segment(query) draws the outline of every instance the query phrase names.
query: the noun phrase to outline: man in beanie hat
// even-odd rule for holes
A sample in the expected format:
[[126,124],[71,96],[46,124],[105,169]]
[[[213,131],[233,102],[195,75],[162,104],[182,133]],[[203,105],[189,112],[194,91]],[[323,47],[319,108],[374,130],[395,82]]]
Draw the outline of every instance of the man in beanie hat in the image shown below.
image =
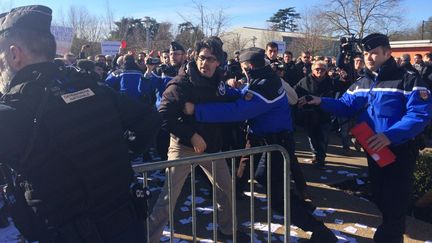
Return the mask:
[[[242,51],[239,56],[240,65],[247,79],[247,88],[241,91],[241,97],[235,101],[220,103],[211,103],[197,102],[193,104],[189,102],[185,104],[185,114],[195,115],[195,119],[200,122],[213,123],[247,121],[248,126],[247,143],[246,148],[274,144],[278,144],[286,148],[290,156],[295,183],[301,194],[305,194],[305,181],[295,156],[295,144],[292,134],[292,126],[291,111],[285,91],[281,80],[269,65],[265,65],[265,51],[260,48],[251,47]],[[283,167],[284,159],[280,153],[276,152],[271,154],[272,164],[271,168],[267,168],[265,159],[260,161],[261,154],[257,156],[254,161],[259,161],[256,172],[255,178],[260,184],[265,185],[267,180],[266,175],[267,169],[271,169],[271,208],[277,212],[283,214],[285,202],[283,193],[284,189],[284,172]],[[337,242],[337,237],[321,222],[316,220],[308,210],[305,203],[294,193],[290,193],[291,209],[288,213],[291,217],[292,223],[306,231],[313,231],[311,242],[326,242],[330,243]],[[248,158],[241,158],[245,164],[249,164]],[[245,175],[242,185],[246,185],[248,179]],[[238,176],[243,168],[239,167]]]
[[419,77],[417,73],[398,67],[391,53],[388,37],[379,33],[374,33],[367,36],[362,40],[364,59],[366,68],[365,75],[350,87],[346,93],[339,99],[313,97],[307,101],[304,97],[300,99],[299,104],[314,104],[338,116],[357,118],[357,123],[366,122],[376,133],[367,140],[368,147],[374,152],[379,152],[383,147],[388,147],[396,157],[395,161],[381,168],[374,159],[368,153],[367,155],[373,200],[381,212],[383,219],[374,236],[375,242],[402,242],[405,229],[405,216],[409,208],[413,181],[413,172],[418,154],[418,147],[414,138],[423,131],[430,121],[432,110],[432,102],[429,91],[426,85]]
[[[14,223],[25,238],[30,241],[49,242],[100,242],[145,242],[145,234],[144,215],[138,215],[146,208],[135,205],[130,192],[132,180],[132,169],[128,159],[128,149],[123,138],[124,130],[131,130],[146,143],[146,136],[152,137],[160,123],[159,115],[150,107],[142,106],[113,92],[110,88],[98,85],[88,74],[75,72],[71,69],[66,70],[53,62],[56,51],[56,45],[54,37],[50,31],[52,12],[50,8],[37,5],[16,8],[0,15],[0,85],[3,95],[0,99],[0,163],[1,172],[8,180],[7,198],[16,198],[8,201]],[[17,178],[10,176],[10,167],[20,174]]]

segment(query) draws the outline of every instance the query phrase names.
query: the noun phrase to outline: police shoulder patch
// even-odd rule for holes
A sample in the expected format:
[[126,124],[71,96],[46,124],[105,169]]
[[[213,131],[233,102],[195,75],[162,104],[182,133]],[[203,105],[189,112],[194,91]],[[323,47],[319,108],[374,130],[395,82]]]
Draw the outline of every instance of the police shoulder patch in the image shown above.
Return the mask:
[[253,97],[254,96],[251,92],[247,92],[244,96],[244,98],[246,101],[250,101]]
[[420,90],[419,93],[421,99],[424,100],[428,100],[430,95],[429,96],[429,91],[427,90]]

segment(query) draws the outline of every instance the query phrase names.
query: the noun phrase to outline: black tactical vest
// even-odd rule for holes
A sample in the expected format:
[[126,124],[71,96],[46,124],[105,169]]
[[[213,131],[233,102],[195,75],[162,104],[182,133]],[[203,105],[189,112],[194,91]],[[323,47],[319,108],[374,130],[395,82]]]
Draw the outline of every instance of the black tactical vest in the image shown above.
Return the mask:
[[[128,189],[132,176],[131,168],[128,158],[126,143],[122,139],[124,132],[120,121],[118,109],[113,91],[85,78],[67,77],[51,73],[47,75],[37,70],[28,75],[29,80],[14,86],[10,92],[1,98],[5,104],[16,109],[21,124],[25,124],[22,130],[27,132],[29,139],[23,147],[23,160],[18,163],[18,170],[31,185],[31,193],[25,196],[27,200],[38,214],[45,218],[50,226],[59,226],[83,214],[88,214],[91,218],[99,219],[115,208],[129,200],[129,193]],[[48,63],[41,69],[52,68]]]

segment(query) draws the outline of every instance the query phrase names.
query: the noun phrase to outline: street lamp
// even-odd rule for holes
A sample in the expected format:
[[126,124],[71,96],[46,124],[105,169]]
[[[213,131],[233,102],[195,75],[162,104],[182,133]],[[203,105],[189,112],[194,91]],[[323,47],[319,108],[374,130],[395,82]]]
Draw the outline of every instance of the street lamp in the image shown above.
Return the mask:
[[428,20],[428,21],[423,20],[422,23],[421,33],[421,37],[422,41],[424,38],[424,34],[425,30],[424,32],[425,23],[430,22],[432,23],[432,21]]
[[150,50],[150,30],[151,24],[150,17],[146,16],[142,19],[142,21],[143,25],[146,31],[146,48],[149,52]]

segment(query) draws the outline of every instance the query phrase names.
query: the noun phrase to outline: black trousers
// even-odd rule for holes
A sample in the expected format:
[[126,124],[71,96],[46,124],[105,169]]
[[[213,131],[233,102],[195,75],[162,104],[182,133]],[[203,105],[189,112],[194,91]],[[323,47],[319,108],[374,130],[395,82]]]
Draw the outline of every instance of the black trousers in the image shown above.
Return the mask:
[[[249,135],[247,139],[251,147],[253,147],[274,144],[278,144],[284,147],[288,151],[290,158],[290,167],[292,175],[296,185],[297,190],[302,191],[306,190],[306,183],[302,172],[295,154],[295,143],[291,133],[285,132],[286,133],[273,134],[264,138],[257,138]],[[278,152],[271,152],[271,205],[272,209],[281,214],[283,214],[284,208],[284,167],[282,154]],[[323,224],[314,218],[311,213],[310,209],[303,200],[302,200],[291,190],[290,196],[291,204],[291,219],[293,224],[306,231],[312,231]],[[256,169],[255,178],[261,185],[266,186],[267,180],[267,168],[265,155],[258,154],[254,157],[255,167]],[[241,180],[247,182],[248,178],[245,173]],[[246,164],[248,168],[250,163],[248,161]],[[250,171],[247,168],[245,172]]]
[[405,220],[409,207],[412,195],[413,175],[416,160],[418,156],[418,149],[415,141],[410,141],[404,144],[390,148],[396,156],[395,162],[382,168],[368,155],[369,175],[371,182],[373,198],[374,202],[382,214],[382,222],[377,229],[373,239],[377,242],[394,243],[403,241],[403,235],[405,231]]

